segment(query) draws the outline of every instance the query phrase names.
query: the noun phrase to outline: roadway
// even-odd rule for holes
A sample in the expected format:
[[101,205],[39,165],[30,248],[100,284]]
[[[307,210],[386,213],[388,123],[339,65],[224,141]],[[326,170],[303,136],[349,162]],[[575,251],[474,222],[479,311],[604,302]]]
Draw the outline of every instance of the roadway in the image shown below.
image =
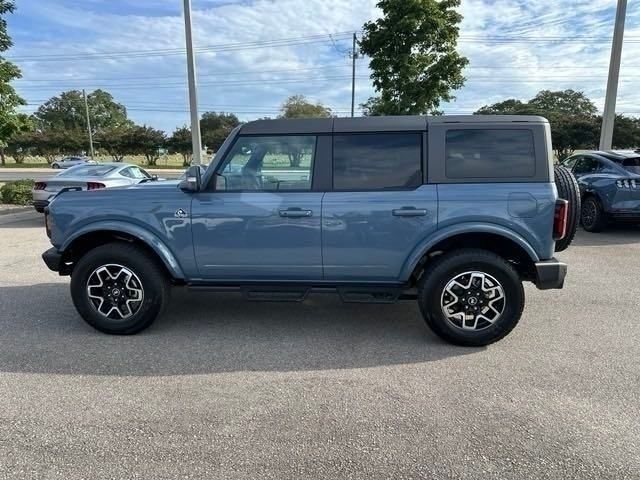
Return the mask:
[[[28,179],[37,180],[50,178],[61,172],[61,170],[57,170],[44,168],[0,168],[0,182],[5,182],[23,179]],[[151,174],[155,174],[162,178],[171,179],[177,178],[183,173],[184,169],[150,169],[147,171]]]

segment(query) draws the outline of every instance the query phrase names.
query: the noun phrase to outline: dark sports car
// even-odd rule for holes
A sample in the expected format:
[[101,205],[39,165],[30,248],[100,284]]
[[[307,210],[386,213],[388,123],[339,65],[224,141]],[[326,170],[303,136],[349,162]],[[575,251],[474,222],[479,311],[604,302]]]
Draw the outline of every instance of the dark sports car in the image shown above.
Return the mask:
[[618,150],[614,151],[590,151],[572,155],[561,164],[571,170],[578,182],[582,198],[581,221],[583,228],[588,231],[595,232],[603,230],[610,220],[640,222],[640,151],[631,151]]

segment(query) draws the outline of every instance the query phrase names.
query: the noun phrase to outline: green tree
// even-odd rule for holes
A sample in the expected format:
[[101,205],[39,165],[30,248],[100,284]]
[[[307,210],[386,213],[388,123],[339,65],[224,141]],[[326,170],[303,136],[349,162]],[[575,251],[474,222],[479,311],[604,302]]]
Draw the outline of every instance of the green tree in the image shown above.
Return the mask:
[[[621,149],[636,148],[640,147],[640,119],[629,117],[622,115],[616,115],[613,137],[613,147]],[[602,121],[601,117],[598,117],[598,124],[601,125]]]
[[[80,150],[89,150],[89,141],[87,131],[85,102],[82,91],[78,90],[70,90],[53,97],[39,107],[33,116],[35,121],[37,130],[41,132],[45,138],[54,137],[62,137],[69,140],[68,145],[80,145],[79,150],[63,150],[59,153],[75,153]],[[127,119],[126,107],[114,100],[111,94],[99,89],[87,94],[87,101],[93,136],[101,142],[106,140],[105,132],[123,128],[132,127],[133,123]]]
[[115,162],[122,162],[125,156],[131,152],[130,138],[131,138],[133,126],[131,125],[122,125],[114,127],[107,127],[100,130],[95,136],[95,143],[99,145],[101,150],[106,151],[108,155],[110,155]]
[[124,137],[123,144],[123,150],[134,154],[144,155],[148,166],[155,166],[160,156],[159,149],[165,146],[167,138],[164,132],[145,125],[141,126],[135,126],[128,130]]
[[486,115],[496,114],[505,115],[509,114],[514,115],[530,114],[531,110],[528,104],[516,99],[508,99],[494,104],[481,107],[475,114]]
[[200,122],[202,141],[206,145],[208,150],[217,151],[231,131],[241,123],[235,114],[230,113],[210,111],[203,113]]
[[370,67],[374,86],[379,96],[370,98],[362,107],[367,115],[404,115],[432,113],[436,112],[441,102],[455,99],[451,92],[462,87],[465,80],[461,72],[469,61],[456,51],[459,27],[462,17],[457,10],[461,0],[380,0],[377,5],[382,10],[383,16],[374,22],[368,22],[363,26],[364,34],[360,44],[360,50],[371,58]]
[[319,103],[313,103],[307,100],[305,96],[301,95],[294,95],[287,98],[281,107],[281,112],[278,118],[316,118],[331,117],[332,113],[330,108],[326,107]]
[[190,128],[185,125],[185,126],[177,128],[167,140],[167,145],[171,153],[180,153],[183,159],[183,166],[187,167],[191,164],[192,149],[192,136]]
[[43,156],[48,163],[52,163],[56,158],[66,154],[77,154],[81,152],[85,146],[84,138],[78,136],[75,131],[53,130],[36,130],[31,136],[33,144],[31,149],[36,155]]
[[594,116],[597,112],[597,108],[593,102],[582,92],[578,92],[571,89],[559,91],[542,90],[533,98],[527,103],[531,108],[540,112],[551,112],[574,116]]
[[[79,90],[70,90],[53,97],[38,108],[34,115],[39,129],[68,130],[86,131],[86,114],[83,93]],[[116,102],[111,94],[103,90],[99,89],[87,94],[87,102],[89,109],[89,116],[94,135],[105,128],[112,128],[132,125],[131,121],[127,119],[126,106]]]
[[[17,113],[17,108],[27,103],[16,92],[14,88],[10,85],[11,81],[21,77],[21,73],[18,67],[0,56],[0,160],[2,165],[5,166],[5,149],[8,145],[10,137],[28,128],[27,116]],[[12,0],[0,0],[0,52],[4,52],[10,48],[13,44],[11,39],[7,31],[7,23],[4,17],[14,11],[16,3]]]

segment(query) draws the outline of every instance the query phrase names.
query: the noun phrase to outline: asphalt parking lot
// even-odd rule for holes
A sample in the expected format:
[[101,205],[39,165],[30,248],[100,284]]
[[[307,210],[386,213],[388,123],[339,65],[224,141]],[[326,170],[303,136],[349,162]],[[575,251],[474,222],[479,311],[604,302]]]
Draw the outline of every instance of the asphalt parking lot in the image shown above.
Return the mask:
[[375,305],[342,304],[332,296],[314,296],[302,304],[246,303],[234,295],[209,295],[175,291],[170,309],[150,330],[133,337],[110,337],[92,330],[76,315],[68,291],[68,279],[47,270],[39,256],[49,245],[38,215],[30,213],[0,216],[0,479],[186,478],[424,478],[503,479],[640,478],[640,228],[627,227],[600,234],[579,233],[575,245],[558,256],[570,264],[565,290],[541,292],[527,285],[527,306],[520,324],[506,339],[487,348],[473,349],[448,346],[427,330],[415,304]]

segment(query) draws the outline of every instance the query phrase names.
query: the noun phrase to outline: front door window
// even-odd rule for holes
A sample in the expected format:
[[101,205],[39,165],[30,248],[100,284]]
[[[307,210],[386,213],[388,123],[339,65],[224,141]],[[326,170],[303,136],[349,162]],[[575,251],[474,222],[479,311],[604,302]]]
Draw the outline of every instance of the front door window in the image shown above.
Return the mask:
[[218,176],[224,180],[216,180],[216,190],[237,191],[311,191],[312,175],[316,136],[305,136],[245,136],[238,139],[219,171]]

